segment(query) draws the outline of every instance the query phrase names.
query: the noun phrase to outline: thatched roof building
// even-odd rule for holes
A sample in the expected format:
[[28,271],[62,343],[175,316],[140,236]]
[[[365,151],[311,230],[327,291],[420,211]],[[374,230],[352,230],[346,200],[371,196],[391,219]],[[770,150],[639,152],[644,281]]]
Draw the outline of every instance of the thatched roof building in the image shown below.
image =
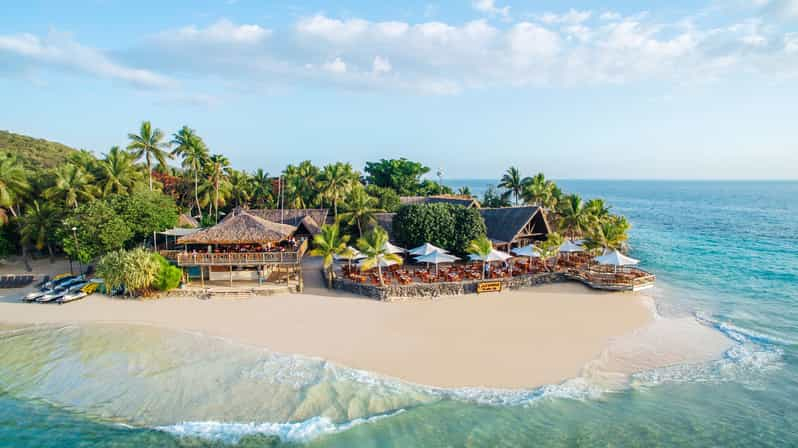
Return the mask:
[[520,206],[518,207],[492,208],[481,208],[480,212],[486,224],[488,238],[492,240],[495,246],[506,249],[531,243],[531,242],[545,239],[550,232],[550,228],[542,208],[535,206]]
[[216,245],[223,244],[258,244],[268,242],[278,242],[293,236],[296,226],[269,221],[253,214],[249,210],[237,209],[230,213],[220,222],[214,226],[197,232],[193,234],[184,236],[178,239],[177,244],[212,244]]
[[[326,223],[329,210],[324,208],[317,209],[252,209],[247,211],[252,214],[272,222],[287,224],[295,226],[299,226],[305,218],[310,217],[317,228],[317,232],[321,225]],[[312,221],[306,221],[309,225]]]
[[191,228],[191,229],[199,227],[199,222],[193,217],[189,215],[185,214],[180,214],[177,223],[176,227],[179,228]]
[[400,197],[400,205],[417,205],[422,204],[445,203],[463,206],[467,208],[479,208],[480,206],[479,202],[474,197],[459,195],[434,195],[430,196],[406,196]]

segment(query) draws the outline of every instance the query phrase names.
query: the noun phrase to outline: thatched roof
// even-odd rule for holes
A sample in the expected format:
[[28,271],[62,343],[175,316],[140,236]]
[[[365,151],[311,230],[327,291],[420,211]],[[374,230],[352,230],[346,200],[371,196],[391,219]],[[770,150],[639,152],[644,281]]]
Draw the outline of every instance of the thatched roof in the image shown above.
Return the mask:
[[237,209],[230,213],[220,222],[214,226],[186,236],[179,238],[177,244],[253,244],[282,241],[292,236],[297,226],[272,222],[259,217],[243,209]]
[[307,217],[311,217],[316,224],[317,229],[327,221],[328,209],[322,208],[318,209],[252,209],[247,212],[272,222],[281,223],[297,226]]
[[400,205],[413,205],[439,203],[448,203],[454,205],[460,205],[469,208],[473,207],[477,208],[481,207],[479,203],[474,197],[459,195],[435,195],[431,196],[406,196],[400,197]]
[[312,216],[308,215],[301,220],[297,226],[297,231],[303,227],[307,233],[311,235],[315,235],[319,233],[321,229],[320,226]]
[[193,217],[189,215],[185,214],[180,214],[177,223],[176,227],[181,228],[199,228],[199,222]]
[[521,235],[529,235],[534,234],[544,236],[549,233],[549,228],[542,209],[536,206],[521,206],[519,207],[491,208],[481,208],[480,212],[486,224],[488,238],[498,243],[506,243],[511,242]]

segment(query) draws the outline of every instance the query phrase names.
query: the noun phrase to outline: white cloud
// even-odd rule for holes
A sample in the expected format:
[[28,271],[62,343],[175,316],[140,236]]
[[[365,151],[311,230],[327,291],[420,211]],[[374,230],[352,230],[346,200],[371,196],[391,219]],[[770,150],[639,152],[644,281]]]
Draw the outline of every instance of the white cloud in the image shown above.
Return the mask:
[[236,25],[226,19],[222,19],[204,28],[199,28],[194,25],[184,27],[174,31],[165,32],[160,34],[160,40],[167,41],[192,41],[222,44],[230,43],[235,44],[257,44],[268,38],[273,32],[258,25],[245,24],[241,25]]
[[752,0],[753,5],[756,7],[762,8],[766,11],[774,13],[785,19],[798,19],[798,0]]
[[372,69],[373,73],[378,74],[388,73],[391,72],[392,68],[390,61],[385,58],[379,56],[375,56],[373,63],[373,67]]
[[74,40],[70,35],[52,32],[47,37],[41,38],[32,34],[0,35],[0,52],[19,57],[28,65],[41,68],[48,67],[54,67],[108,79],[119,80],[140,87],[148,87],[161,88],[175,85],[174,81],[167,77],[152,71],[128,66],[114,61],[99,50],[81,45]]
[[324,64],[322,66],[323,69],[329,72],[339,74],[347,72],[347,65],[340,57],[336,57],[335,59]]
[[798,33],[788,33],[784,38],[784,48],[785,52],[790,53],[798,53]]
[[690,16],[663,23],[643,13],[629,16],[571,9],[565,12],[536,15],[524,22],[493,24],[486,19],[457,23],[441,21],[408,22],[399,20],[371,21],[356,17],[344,19],[318,14],[298,19],[292,27],[274,32],[259,24],[237,24],[223,19],[205,27],[190,26],[155,34],[139,47],[113,53],[114,60],[98,50],[69,44],[64,38],[46,42],[31,35],[0,36],[0,53],[9,53],[30,63],[51,64],[99,76],[125,80],[138,85],[164,85],[173,81],[161,73],[198,82],[207,78],[236,84],[237,91],[249,89],[273,90],[306,83],[358,89],[396,89],[428,94],[455,94],[466,90],[497,86],[504,87],[617,84],[656,80],[677,83],[701,82],[741,73],[787,78],[798,71],[794,56],[798,50],[798,33],[788,33],[762,19],[733,22]]
[[510,6],[499,7],[495,4],[495,0],[472,0],[472,7],[477,11],[493,15],[498,15],[506,18],[509,17],[510,10]]
[[578,25],[588,20],[592,15],[592,11],[582,11],[571,9],[564,14],[559,14],[548,12],[540,16],[541,21],[547,24],[555,24]]

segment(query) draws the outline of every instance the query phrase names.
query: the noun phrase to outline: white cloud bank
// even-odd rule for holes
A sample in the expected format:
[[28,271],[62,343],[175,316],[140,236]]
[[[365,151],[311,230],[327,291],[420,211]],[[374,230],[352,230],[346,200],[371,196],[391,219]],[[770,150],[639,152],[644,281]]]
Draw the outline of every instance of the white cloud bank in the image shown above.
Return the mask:
[[86,74],[97,77],[122,81],[138,87],[157,88],[169,87],[176,84],[173,80],[150,70],[131,67],[114,61],[99,50],[81,45],[74,41],[71,35],[53,32],[43,38],[30,34],[0,35],[0,57],[10,63],[12,57],[18,58],[20,64],[31,67],[58,68],[81,74]]
[[[469,89],[492,87],[559,86],[618,84],[655,80],[676,83],[701,82],[743,73],[764,76],[793,77],[798,73],[796,34],[756,18],[718,25],[716,18],[711,25],[701,25],[701,17],[683,17],[671,22],[658,22],[645,13],[626,17],[612,11],[571,10],[530,15],[529,19],[494,25],[483,19],[456,24],[441,22],[372,21],[359,18],[340,19],[321,14],[300,18],[288,29],[272,30],[259,24],[239,24],[223,19],[204,27],[192,25],[161,32],[147,38],[145,46],[117,53],[115,61],[101,51],[78,44],[70,38],[40,38],[29,34],[0,36],[0,54],[9,53],[32,65],[57,66],[95,76],[122,80],[136,86],[159,87],[175,84],[174,79],[223,79],[244,89],[311,82],[355,89],[396,89],[428,94],[454,94]],[[509,15],[509,9],[498,7],[494,1],[473,1],[473,8],[489,14]],[[759,9],[798,3],[781,0],[757,0],[763,2]]]

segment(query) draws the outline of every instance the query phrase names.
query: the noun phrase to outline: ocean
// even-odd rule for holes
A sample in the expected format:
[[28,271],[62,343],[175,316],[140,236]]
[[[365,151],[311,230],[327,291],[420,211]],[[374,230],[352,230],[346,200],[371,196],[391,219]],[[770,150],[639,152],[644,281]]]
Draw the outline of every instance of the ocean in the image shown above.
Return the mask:
[[[659,277],[654,292],[659,314],[665,317],[691,316],[734,341],[720,359],[694,364],[677,365],[635,373],[623,387],[606,391],[576,379],[531,390],[438,389],[409,384],[334,365],[320,360],[277,354],[205,336],[150,328],[103,325],[20,328],[0,325],[0,447],[125,447],[308,446],[331,447],[382,446],[463,446],[608,447],[798,446],[798,189],[798,182],[560,181],[564,190],[607,200],[615,212],[628,216],[633,226],[630,243],[633,256]],[[491,181],[449,181],[450,186],[469,185],[476,195]]]

